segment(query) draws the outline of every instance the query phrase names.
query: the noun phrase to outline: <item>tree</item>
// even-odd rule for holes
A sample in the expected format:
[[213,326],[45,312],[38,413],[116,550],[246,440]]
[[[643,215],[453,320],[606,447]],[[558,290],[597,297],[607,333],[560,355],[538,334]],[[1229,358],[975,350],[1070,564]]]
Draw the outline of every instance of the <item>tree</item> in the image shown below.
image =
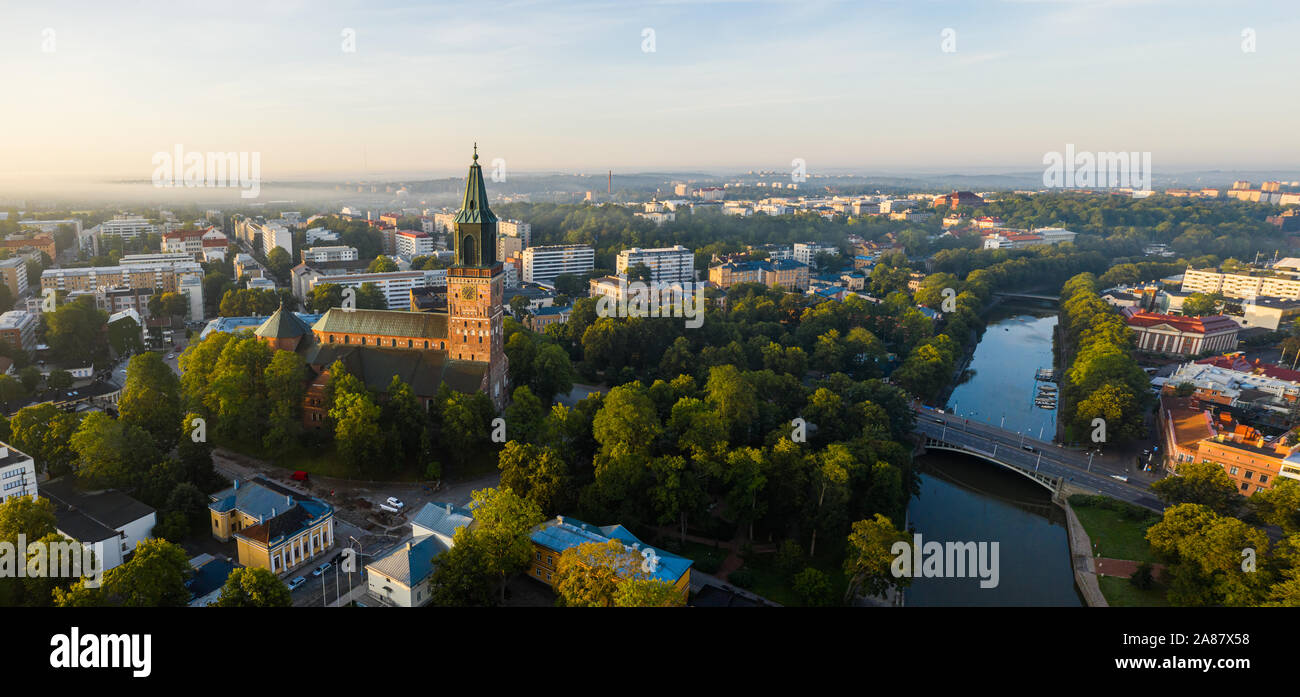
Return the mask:
[[438,556],[430,582],[431,604],[446,607],[489,606],[494,604],[498,597],[492,586],[495,580],[494,571],[489,564],[489,553],[486,542],[467,527],[462,527],[455,532],[453,546]]
[[28,391],[20,381],[8,375],[0,374],[0,403],[16,402],[23,399],[28,396]]
[[658,579],[628,579],[619,584],[614,593],[613,603],[614,607],[683,607],[686,603],[686,596],[669,582]]
[[[561,553],[555,565],[555,576],[552,585],[558,597],[557,605],[571,607],[611,607],[615,605],[615,597],[620,585],[629,580],[645,580],[651,578],[643,570],[644,560],[640,555],[625,547],[620,541],[611,539],[603,543],[594,542],[581,544],[570,548]],[[639,591],[635,589],[629,592],[635,594]]]
[[1267,524],[1279,527],[1288,535],[1300,532],[1300,484],[1291,478],[1277,478],[1273,488],[1257,491],[1248,501],[1248,506]]
[[1179,464],[1176,475],[1167,477],[1152,484],[1151,488],[1167,506],[1189,503],[1204,505],[1217,513],[1225,515],[1235,512],[1241,505],[1242,499],[1232,481],[1220,465],[1208,462],[1188,462]]
[[806,606],[821,607],[834,605],[834,589],[828,576],[823,572],[815,568],[807,567],[793,578],[792,588],[795,593]]
[[549,404],[556,394],[566,394],[572,390],[575,374],[568,354],[559,345],[549,344],[539,350],[533,366],[533,378],[530,384],[531,389],[540,399]]
[[71,438],[71,446],[77,457],[77,478],[86,486],[97,489],[110,488],[132,489],[147,473],[150,466],[162,459],[149,434],[136,426],[113,418],[102,412],[92,412],[86,416]]
[[270,250],[266,257],[267,261],[267,267],[277,278],[286,279],[289,271],[293,266],[293,262],[289,252],[278,246]]
[[46,322],[46,341],[53,351],[63,362],[75,365],[104,364],[108,357],[108,345],[106,329],[108,314],[97,308],[93,296],[83,296],[59,306],[56,310],[43,316]]
[[296,352],[276,350],[264,372],[267,401],[269,405],[268,428],[262,444],[271,453],[282,454],[294,444],[301,429],[301,409],[305,387],[306,369],[301,357]]
[[29,394],[35,393],[38,389],[43,379],[43,374],[36,366],[28,366],[19,371],[19,380],[24,390]]
[[231,572],[221,590],[218,600],[213,604],[217,607],[288,607],[292,605],[291,593],[284,582],[267,569],[255,567],[236,568]]
[[903,532],[895,528],[891,520],[880,514],[875,514],[874,518],[855,522],[848,538],[848,547],[844,564],[844,571],[851,579],[844,599],[847,605],[860,592],[870,596],[881,595],[891,588],[900,589],[910,584],[911,577],[894,573],[893,564],[897,554],[896,546],[905,547],[909,544]]
[[517,319],[521,320],[525,317],[531,315],[530,308],[531,301],[524,295],[516,295],[510,299],[509,306],[511,315]]
[[157,352],[144,352],[131,358],[128,364],[126,380],[118,406],[121,420],[140,428],[149,434],[160,451],[169,451],[175,444],[179,435],[178,429],[181,413],[179,381],[176,375]]
[[70,473],[75,454],[70,445],[72,436],[81,423],[81,416],[64,412],[49,402],[20,409],[10,423],[12,442],[18,449],[32,456],[38,469],[55,477]]
[[187,605],[191,595],[185,583],[192,571],[186,554],[181,547],[162,539],[149,539],[138,543],[131,560],[106,572],[101,587],[94,589],[86,587],[84,580],[76,582],[69,591],[55,590],[55,604],[62,607],[76,606],[113,605],[128,607],[183,607]]
[[74,377],[69,371],[60,369],[54,370],[46,377],[46,383],[49,388],[58,390],[70,388],[74,381]]
[[367,267],[367,273],[382,273],[395,272],[399,270],[397,265],[389,256],[379,255],[374,258]]
[[345,462],[359,472],[365,464],[377,462],[383,453],[384,441],[379,422],[381,410],[366,393],[345,392],[336,396],[333,408],[328,412],[335,423],[335,440],[338,451]]
[[498,456],[498,467],[501,471],[501,487],[510,491],[534,504],[543,512],[557,510],[566,497],[569,478],[567,464],[555,449],[511,440],[505,444]]
[[1186,316],[1203,316],[1216,314],[1220,305],[1224,300],[1224,296],[1217,292],[1208,294],[1196,292],[1184,299],[1182,306],[1182,313]]
[[382,422],[387,430],[390,454],[394,467],[400,467],[404,462],[422,459],[426,455],[427,435],[427,415],[410,386],[394,374],[386,392],[387,399],[382,406]]
[[486,556],[484,567],[489,575],[498,583],[501,601],[505,599],[505,588],[511,576],[525,569],[531,560],[533,547],[530,536],[532,529],[544,520],[544,515],[538,506],[506,489],[493,489],[489,488],[472,492],[472,508],[477,525],[472,534],[483,546]]

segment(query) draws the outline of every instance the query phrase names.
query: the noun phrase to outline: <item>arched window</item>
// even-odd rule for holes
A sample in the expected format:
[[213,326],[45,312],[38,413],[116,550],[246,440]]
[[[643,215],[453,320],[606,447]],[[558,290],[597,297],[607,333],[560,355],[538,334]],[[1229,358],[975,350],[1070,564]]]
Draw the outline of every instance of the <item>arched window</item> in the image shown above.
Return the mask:
[[328,343],[334,343],[335,341],[335,336],[333,335],[329,335]]
[[412,348],[413,346],[413,341],[408,339],[408,348]]
[[427,349],[429,348],[429,341],[426,340],[424,343],[424,348]]
[[472,235],[467,235],[462,239],[461,252],[462,263],[473,265],[479,264],[475,251],[475,241]]
[[350,344],[350,336],[348,335],[344,335],[343,339],[343,343],[348,344]]
[[362,336],[360,340],[360,341],[362,345],[366,345],[367,341],[366,337]]

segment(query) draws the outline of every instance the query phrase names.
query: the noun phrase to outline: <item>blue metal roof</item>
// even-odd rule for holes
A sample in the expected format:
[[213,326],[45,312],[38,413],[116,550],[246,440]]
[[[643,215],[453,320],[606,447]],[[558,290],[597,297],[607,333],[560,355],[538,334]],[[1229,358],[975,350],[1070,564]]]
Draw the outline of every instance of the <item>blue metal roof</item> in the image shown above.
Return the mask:
[[653,550],[656,562],[648,574],[652,578],[675,584],[686,574],[693,561],[646,544],[621,525],[597,527],[569,517],[561,517],[546,522],[534,529],[531,539],[537,544],[560,553],[582,544],[591,543],[604,543],[612,539],[618,540],[627,547],[635,547],[640,550],[649,549]]
[[410,588],[425,580],[433,572],[433,559],[449,548],[434,535],[424,535],[399,546],[388,554],[367,565],[367,569],[392,579]]
[[415,526],[450,537],[454,537],[456,530],[469,525],[473,523],[473,514],[468,508],[442,502],[432,502],[425,504],[411,521],[414,530]]

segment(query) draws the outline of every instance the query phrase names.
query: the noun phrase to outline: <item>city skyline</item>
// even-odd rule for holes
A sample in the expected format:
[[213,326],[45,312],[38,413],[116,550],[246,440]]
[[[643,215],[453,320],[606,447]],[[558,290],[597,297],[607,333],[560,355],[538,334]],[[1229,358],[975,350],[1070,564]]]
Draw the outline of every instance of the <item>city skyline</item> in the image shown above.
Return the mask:
[[[641,4],[502,2],[478,6],[383,4],[377,8],[340,3],[192,9],[158,4],[147,19],[127,19],[91,4],[9,10],[0,59],[18,106],[8,113],[0,187],[150,179],[153,155],[179,145],[192,152],[258,152],[264,181],[455,176],[468,141],[482,144],[485,165],[500,157],[512,172],[782,171],[800,157],[811,172],[1026,172],[1040,168],[1044,153],[1066,149],[1152,152],[1156,170],[1285,170],[1300,151],[1300,135],[1284,118],[1298,100],[1278,78],[1300,53],[1286,38],[1297,25],[1282,2],[1216,4],[1134,1],[927,3],[662,2]],[[1205,95],[1197,105],[1182,97],[1190,91]]]

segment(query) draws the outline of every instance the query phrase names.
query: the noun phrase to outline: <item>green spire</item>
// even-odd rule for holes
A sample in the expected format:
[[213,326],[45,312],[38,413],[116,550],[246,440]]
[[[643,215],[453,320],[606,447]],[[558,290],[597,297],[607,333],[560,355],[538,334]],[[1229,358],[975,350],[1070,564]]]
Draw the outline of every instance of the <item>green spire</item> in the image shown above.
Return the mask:
[[497,218],[491,211],[488,204],[488,197],[480,166],[478,163],[477,146],[475,142],[474,148],[473,161],[470,165],[462,207],[454,220],[455,223],[489,224],[497,222]]

